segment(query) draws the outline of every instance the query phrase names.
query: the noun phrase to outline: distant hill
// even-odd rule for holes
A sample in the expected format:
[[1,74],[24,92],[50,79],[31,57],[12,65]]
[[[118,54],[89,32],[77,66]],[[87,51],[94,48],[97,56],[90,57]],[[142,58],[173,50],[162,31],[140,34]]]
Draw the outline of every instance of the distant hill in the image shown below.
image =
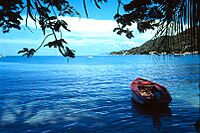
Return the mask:
[[[132,48],[128,50],[124,50],[110,53],[112,55],[126,55],[143,54],[158,54],[165,53],[163,54],[180,53],[193,53],[195,52],[196,54],[197,49],[193,49],[192,45],[197,45],[197,38],[197,34],[200,34],[200,31],[196,29],[199,29],[197,28],[193,28],[195,32],[195,36],[193,32],[193,34],[191,34],[192,30],[190,29],[178,34],[174,36],[163,36],[153,40],[149,40],[139,47]],[[196,42],[196,43],[195,43],[191,41],[192,36]]]

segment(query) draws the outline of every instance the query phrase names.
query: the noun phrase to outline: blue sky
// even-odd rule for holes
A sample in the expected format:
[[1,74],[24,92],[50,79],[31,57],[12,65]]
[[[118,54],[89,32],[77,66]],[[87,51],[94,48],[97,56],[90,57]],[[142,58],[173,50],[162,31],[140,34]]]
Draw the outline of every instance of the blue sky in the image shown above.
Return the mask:
[[[70,0],[71,5],[72,5],[82,14],[82,18],[80,19],[77,17],[60,17],[64,20],[69,24],[69,28],[72,32],[63,31],[63,37],[68,43],[68,47],[76,51],[76,55],[104,55],[109,53],[113,51],[117,51],[127,49],[134,47],[139,46],[153,37],[155,31],[148,31],[143,34],[138,33],[136,29],[136,25],[133,25],[134,33],[135,37],[133,39],[129,39],[124,36],[120,36],[115,33],[113,33],[113,29],[116,27],[117,23],[112,19],[116,11],[117,4],[115,0],[108,0],[108,3],[101,5],[102,9],[97,9],[94,5],[94,3],[92,3],[88,0],[87,7],[89,14],[89,18],[85,18],[84,10],[83,8],[82,1],[78,2],[73,0]],[[29,21],[29,26],[33,33],[28,30],[24,25],[25,22],[22,22],[22,30],[17,30],[13,29],[7,34],[0,33],[0,53],[7,55],[16,55],[19,50],[25,47],[32,48],[36,48],[40,45],[44,38],[42,31],[38,28],[37,30],[33,21]],[[46,47],[39,50],[35,55],[59,55],[57,49],[52,48],[50,49]],[[53,40],[53,38],[49,38],[46,42]]]

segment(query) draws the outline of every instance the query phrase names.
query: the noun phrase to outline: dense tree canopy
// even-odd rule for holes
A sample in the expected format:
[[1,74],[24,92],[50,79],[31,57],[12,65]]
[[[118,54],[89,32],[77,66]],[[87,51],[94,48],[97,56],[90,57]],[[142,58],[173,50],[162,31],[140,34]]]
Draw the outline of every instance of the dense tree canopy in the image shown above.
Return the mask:
[[[192,50],[196,50],[200,53],[200,12],[200,7],[199,0],[132,0],[128,3],[124,3],[120,0],[117,0],[118,4],[116,14],[114,17],[119,25],[113,31],[120,35],[125,32],[126,37],[130,38],[134,37],[133,32],[131,29],[131,25],[135,23],[137,24],[137,28],[139,32],[144,32],[149,29],[153,29],[157,28],[157,33],[154,38],[161,36],[169,36],[183,31],[186,29],[191,29],[192,34],[191,37],[190,47],[192,47]],[[61,29],[62,28],[70,32],[67,22],[59,19],[59,16],[73,16],[75,15],[80,16],[79,12],[75,9],[70,4],[68,0],[8,0],[1,0],[0,5],[0,27],[2,27],[3,33],[7,33],[12,28],[21,30],[21,22],[24,18],[21,17],[24,12],[26,15],[25,21],[28,29],[28,18],[30,18],[34,21],[36,25],[39,24],[45,36],[44,40],[39,47],[35,49],[31,49],[25,48],[17,53],[23,53],[24,56],[30,57],[43,46],[52,47],[57,48],[64,57],[68,56],[70,57],[74,57],[74,51],[70,49],[66,46],[67,42],[62,38],[62,34]],[[108,0],[93,0],[96,7],[100,9],[99,3],[106,2]],[[85,11],[86,16],[88,16],[86,0],[82,0]],[[45,44],[44,43],[49,36],[54,36],[54,40]],[[52,30],[50,34],[46,35],[46,29]],[[124,10],[123,14],[120,14],[121,7]],[[169,50],[166,45],[166,51]],[[197,40],[195,40],[195,36],[197,36]],[[189,45],[185,43],[185,45]]]

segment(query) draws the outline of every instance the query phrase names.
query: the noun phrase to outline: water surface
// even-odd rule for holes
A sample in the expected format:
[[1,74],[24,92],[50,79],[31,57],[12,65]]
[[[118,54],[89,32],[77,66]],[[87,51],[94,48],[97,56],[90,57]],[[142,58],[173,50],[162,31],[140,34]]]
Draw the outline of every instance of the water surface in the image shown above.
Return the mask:
[[[194,123],[199,117],[199,83],[200,67],[199,56],[193,55],[189,55],[180,57],[166,56],[157,56],[137,55],[135,56],[94,56],[93,58],[81,57],[77,57],[74,59],[68,59],[61,57],[38,57],[26,58],[10,56],[4,58],[0,58],[0,132],[4,133],[16,131],[21,133],[30,132],[67,132],[71,133],[78,132],[84,133],[105,132],[117,132],[121,133],[136,132],[195,132]],[[130,84],[136,77],[142,77],[159,83],[167,87],[172,96],[173,100],[169,106],[161,108],[157,107],[153,108],[139,106],[132,101]]]

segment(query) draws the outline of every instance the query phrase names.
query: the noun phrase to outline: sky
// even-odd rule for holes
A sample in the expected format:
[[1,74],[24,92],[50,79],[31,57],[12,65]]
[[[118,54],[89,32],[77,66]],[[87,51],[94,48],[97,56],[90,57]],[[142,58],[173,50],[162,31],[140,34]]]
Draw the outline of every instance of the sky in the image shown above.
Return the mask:
[[[133,31],[135,37],[131,39],[126,38],[125,35],[118,35],[112,31],[117,25],[113,18],[116,12],[117,5],[116,0],[108,0],[108,2],[100,5],[102,9],[97,9],[92,2],[88,0],[87,5],[88,12],[89,14],[89,18],[85,18],[85,15],[83,7],[82,0],[79,2],[72,0],[68,1],[82,14],[81,19],[78,17],[60,17],[60,19],[64,20],[68,23],[68,27],[72,32],[63,31],[62,37],[68,42],[68,47],[76,51],[75,54],[78,55],[107,55],[113,51],[118,51],[133,48],[141,45],[150,39],[154,36],[155,32],[151,30],[141,34],[136,30],[136,25],[132,25]],[[21,27],[23,28],[20,30],[13,29],[8,33],[4,34],[0,31],[0,54],[9,55],[18,55],[17,52],[25,47],[30,48],[37,48],[42,42],[45,36],[39,27],[35,28],[35,24],[33,21],[29,21],[28,25],[32,32],[25,27],[25,23],[23,20]],[[57,49],[44,47],[39,50],[35,55],[60,55]],[[54,41],[51,37],[44,42],[46,43],[49,41]],[[25,15],[21,17],[23,17],[25,21]]]

